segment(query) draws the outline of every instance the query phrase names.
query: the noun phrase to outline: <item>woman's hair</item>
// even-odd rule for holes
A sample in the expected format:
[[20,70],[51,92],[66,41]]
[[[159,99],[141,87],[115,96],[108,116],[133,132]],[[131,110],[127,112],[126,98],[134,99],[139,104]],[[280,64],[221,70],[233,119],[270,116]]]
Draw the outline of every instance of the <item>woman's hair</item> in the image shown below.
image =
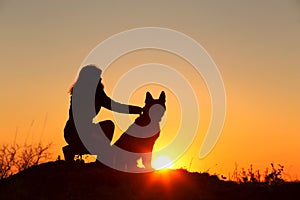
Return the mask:
[[90,82],[95,81],[99,82],[100,81],[100,77],[102,72],[101,68],[100,70],[96,65],[91,65],[93,64],[83,67],[80,71],[77,80],[71,86],[69,90],[69,92],[72,96],[73,92],[73,90],[76,85],[81,83],[84,82]]

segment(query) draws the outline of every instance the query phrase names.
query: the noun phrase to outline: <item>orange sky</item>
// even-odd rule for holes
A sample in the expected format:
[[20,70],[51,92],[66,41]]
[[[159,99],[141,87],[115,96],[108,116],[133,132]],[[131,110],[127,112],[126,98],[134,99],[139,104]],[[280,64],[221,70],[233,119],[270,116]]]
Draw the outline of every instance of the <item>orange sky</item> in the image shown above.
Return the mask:
[[[199,128],[197,136],[190,148],[175,166],[189,168],[196,171],[209,171],[214,173],[227,175],[234,170],[235,162],[241,167],[248,167],[251,163],[256,168],[265,169],[271,162],[284,164],[287,173],[293,180],[300,177],[300,135],[299,113],[300,65],[300,4],[298,0],[279,1],[281,0],[239,2],[235,1],[153,1],[149,2],[133,1],[129,3],[110,1],[94,1],[90,3],[72,1],[62,1],[58,2],[29,0],[22,2],[4,0],[0,2],[0,22],[1,26],[0,49],[1,111],[0,118],[1,124],[0,143],[12,143],[17,132],[17,142],[52,141],[54,154],[61,154],[60,148],[65,144],[62,131],[68,114],[69,98],[67,91],[74,79],[81,64],[89,52],[99,43],[111,35],[136,27],[155,26],[169,28],[185,33],[201,44],[209,53],[219,68],[226,89],[227,101],[227,109],[225,125],[221,136],[213,151],[203,160],[198,159],[199,150],[208,126],[211,109],[208,92],[202,79],[196,75],[189,65],[182,59],[169,53],[154,50],[135,52],[126,55],[117,60],[108,71],[103,74],[103,80],[107,94],[112,95],[114,83],[123,72],[141,64],[156,62],[168,65],[178,70],[186,76],[196,91],[203,122]],[[130,102],[142,106],[145,92],[149,89],[156,98],[163,88],[167,93],[167,115],[161,138],[157,141],[156,148],[166,145],[176,132],[180,110],[179,103],[169,89],[154,85],[139,88],[133,95]],[[104,110],[103,117],[110,116]]]

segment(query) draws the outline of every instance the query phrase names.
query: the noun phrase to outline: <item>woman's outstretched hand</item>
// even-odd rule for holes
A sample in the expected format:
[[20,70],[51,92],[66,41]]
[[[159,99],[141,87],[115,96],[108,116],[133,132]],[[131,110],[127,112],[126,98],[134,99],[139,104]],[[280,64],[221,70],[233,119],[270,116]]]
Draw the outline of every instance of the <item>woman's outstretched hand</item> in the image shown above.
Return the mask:
[[137,106],[129,106],[129,113],[132,114],[142,114],[142,110],[143,110],[141,107]]

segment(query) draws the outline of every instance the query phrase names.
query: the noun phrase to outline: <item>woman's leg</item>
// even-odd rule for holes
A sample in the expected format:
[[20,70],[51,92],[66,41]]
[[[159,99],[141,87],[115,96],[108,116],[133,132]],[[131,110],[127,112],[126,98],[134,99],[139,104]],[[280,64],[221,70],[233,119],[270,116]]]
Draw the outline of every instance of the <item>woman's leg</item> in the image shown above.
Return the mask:
[[89,154],[89,153],[86,149],[82,143],[80,138],[74,125],[75,124],[69,121],[68,121],[64,129],[64,135],[65,141],[69,144],[61,149],[63,149],[64,156],[66,161],[74,161],[74,156],[76,155],[80,155]]

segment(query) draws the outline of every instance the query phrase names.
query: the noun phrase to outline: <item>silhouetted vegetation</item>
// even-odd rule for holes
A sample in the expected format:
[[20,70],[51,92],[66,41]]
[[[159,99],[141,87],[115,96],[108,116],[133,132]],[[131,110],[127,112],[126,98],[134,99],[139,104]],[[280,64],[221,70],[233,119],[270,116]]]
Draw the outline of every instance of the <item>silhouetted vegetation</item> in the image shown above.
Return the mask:
[[241,168],[241,170],[239,170],[237,164],[236,165],[234,172],[232,177],[229,177],[229,179],[238,183],[265,183],[269,185],[276,185],[281,184],[285,182],[282,175],[283,175],[284,166],[279,164],[277,168],[272,162],[271,165],[271,169],[270,171],[267,167],[263,175],[261,174],[260,170],[255,170],[254,171],[252,163],[250,166],[247,170],[245,168]]
[[278,163],[278,168],[275,167],[273,163],[271,163],[271,172],[268,172],[268,168],[266,169],[265,182],[269,184],[269,185],[274,184],[280,184],[284,183],[284,179],[282,177],[282,173],[284,169],[284,166],[279,164]]
[[28,144],[18,145],[20,144],[4,145],[0,146],[0,179],[6,178],[14,174],[22,171],[29,168],[29,167],[40,164],[47,161],[50,157],[50,151],[51,143],[44,145],[41,143],[36,143],[38,144],[34,144],[26,145]]

